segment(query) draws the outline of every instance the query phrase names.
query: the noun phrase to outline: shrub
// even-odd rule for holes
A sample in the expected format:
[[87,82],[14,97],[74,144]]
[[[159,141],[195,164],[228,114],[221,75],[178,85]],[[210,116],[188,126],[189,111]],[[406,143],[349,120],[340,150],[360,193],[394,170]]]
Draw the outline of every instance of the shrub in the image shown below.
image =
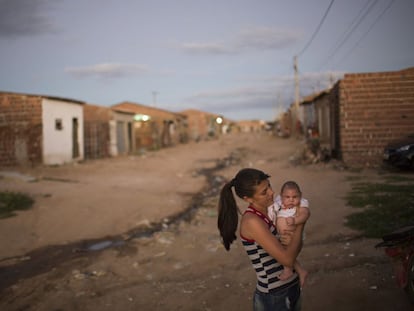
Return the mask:
[[16,215],[15,211],[20,210],[26,210],[31,208],[34,202],[32,198],[27,195],[21,193],[15,192],[11,192],[5,191],[7,192],[0,192],[0,219],[14,216]]

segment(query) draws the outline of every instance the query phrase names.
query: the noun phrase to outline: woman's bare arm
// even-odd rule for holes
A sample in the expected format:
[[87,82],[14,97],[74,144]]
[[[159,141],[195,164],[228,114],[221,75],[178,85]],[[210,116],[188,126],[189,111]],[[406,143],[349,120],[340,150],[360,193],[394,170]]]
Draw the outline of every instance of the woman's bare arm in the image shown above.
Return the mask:
[[297,229],[293,232],[289,245],[283,246],[277,238],[270,232],[266,223],[254,214],[245,214],[241,224],[241,232],[244,237],[255,240],[260,245],[274,258],[281,264],[283,265],[292,267],[301,249],[301,239],[303,228],[303,224],[297,225]]

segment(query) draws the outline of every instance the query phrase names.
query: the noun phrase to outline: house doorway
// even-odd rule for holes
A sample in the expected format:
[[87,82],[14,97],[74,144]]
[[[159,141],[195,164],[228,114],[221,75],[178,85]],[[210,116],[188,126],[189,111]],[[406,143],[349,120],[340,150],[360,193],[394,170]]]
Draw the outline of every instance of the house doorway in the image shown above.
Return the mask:
[[79,127],[78,120],[77,118],[73,118],[72,121],[72,158],[74,159],[79,157],[79,153],[78,128]]
[[124,126],[125,128],[124,122],[119,121],[118,120],[116,129],[117,135],[117,145],[118,153],[121,154],[125,154],[127,150],[126,149],[125,137],[124,132]]
[[128,152],[132,152],[133,150],[133,132],[132,123],[130,122],[128,122],[127,131],[128,129]]

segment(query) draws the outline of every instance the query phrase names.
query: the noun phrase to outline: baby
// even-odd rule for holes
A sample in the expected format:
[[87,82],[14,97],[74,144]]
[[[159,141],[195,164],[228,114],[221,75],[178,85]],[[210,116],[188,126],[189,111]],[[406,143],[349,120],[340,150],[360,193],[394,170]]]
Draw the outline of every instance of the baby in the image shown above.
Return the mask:
[[[268,215],[275,225],[279,233],[280,234],[286,230],[295,230],[295,225],[305,223],[310,216],[308,200],[302,198],[300,189],[298,184],[293,181],[289,181],[284,183],[281,189],[280,195],[277,196],[273,205],[269,206],[268,211]],[[308,272],[300,265],[298,261],[295,261],[294,268],[297,272],[300,278],[301,288],[304,285]],[[288,279],[293,273],[292,268],[284,266],[284,269],[279,277],[282,281]]]

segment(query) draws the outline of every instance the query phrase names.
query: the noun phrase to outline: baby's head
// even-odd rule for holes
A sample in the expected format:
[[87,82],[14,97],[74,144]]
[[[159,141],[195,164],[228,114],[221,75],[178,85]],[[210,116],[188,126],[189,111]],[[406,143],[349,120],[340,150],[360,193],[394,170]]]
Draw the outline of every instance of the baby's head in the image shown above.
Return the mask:
[[280,193],[282,203],[285,208],[289,208],[298,207],[300,204],[301,196],[302,194],[299,186],[296,182],[292,181],[287,181],[282,185]]

